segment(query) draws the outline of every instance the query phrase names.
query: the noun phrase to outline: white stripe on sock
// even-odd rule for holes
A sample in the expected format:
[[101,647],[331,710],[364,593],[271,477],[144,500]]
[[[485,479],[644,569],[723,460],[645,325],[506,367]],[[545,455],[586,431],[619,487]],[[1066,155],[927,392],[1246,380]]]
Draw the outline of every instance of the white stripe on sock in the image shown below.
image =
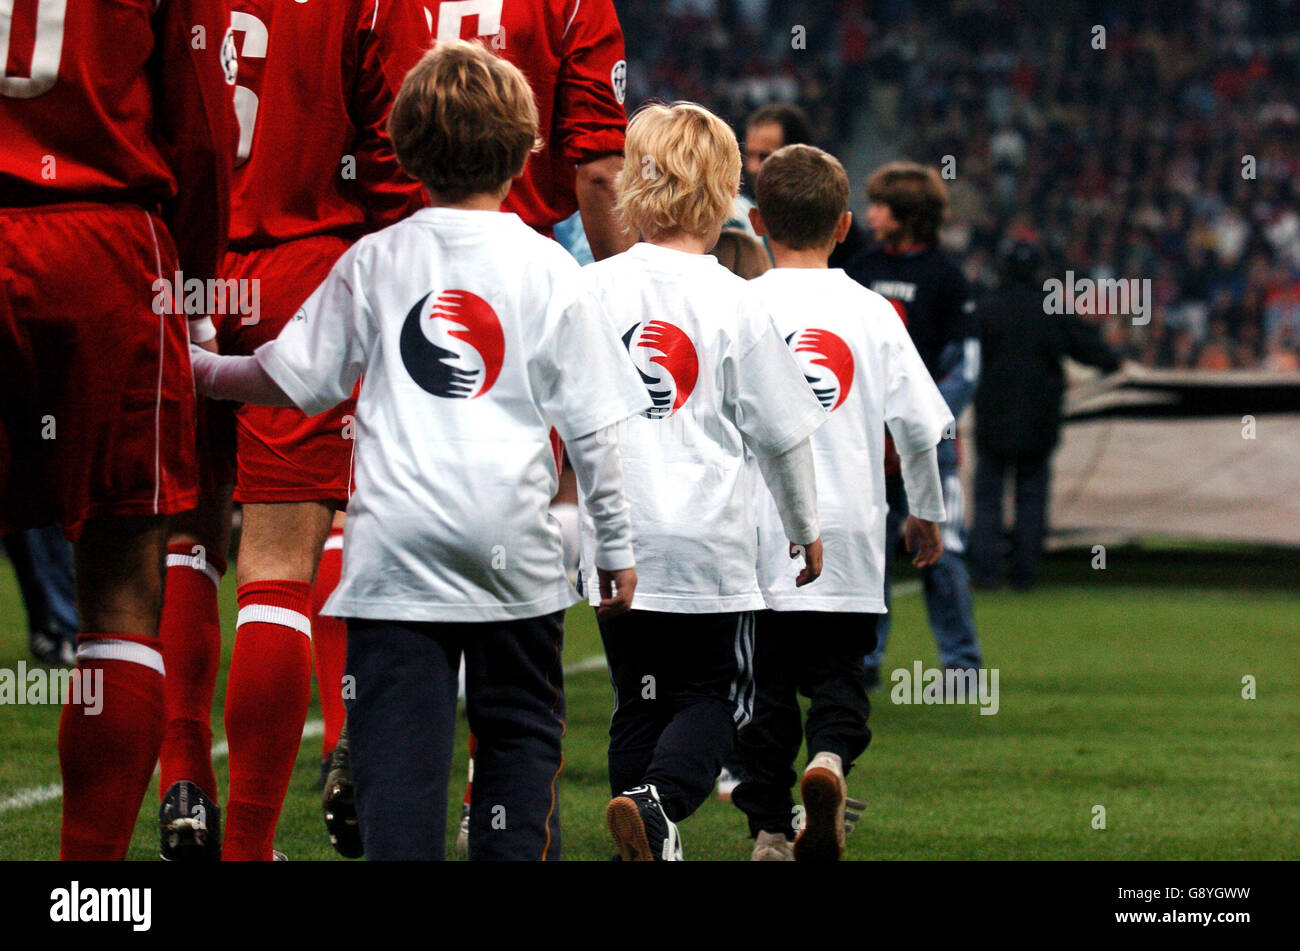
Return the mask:
[[107,639],[97,639],[79,644],[76,654],[78,662],[85,660],[111,660],[132,662],[145,666],[165,676],[165,671],[162,654],[156,649],[137,642]]
[[265,623],[281,625],[298,631],[311,639],[311,627],[309,618],[300,612],[277,606],[258,604],[250,604],[239,609],[236,628],[248,623]]
[[341,550],[343,546],[343,536],[341,535],[332,535],[328,537],[323,547],[322,551]]
[[166,567],[189,567],[204,573],[219,589],[222,575],[210,564],[196,555],[188,555],[176,553],[169,553],[166,557]]

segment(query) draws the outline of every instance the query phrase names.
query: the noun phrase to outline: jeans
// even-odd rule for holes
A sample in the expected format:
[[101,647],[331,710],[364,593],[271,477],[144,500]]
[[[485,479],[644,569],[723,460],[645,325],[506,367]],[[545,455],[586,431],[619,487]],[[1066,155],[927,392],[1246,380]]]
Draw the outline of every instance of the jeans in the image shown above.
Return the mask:
[[[920,571],[928,617],[938,648],[941,663],[946,667],[975,668],[982,666],[982,652],[975,626],[969,576],[965,562],[966,530],[960,482],[955,467],[940,466],[945,510],[948,518],[941,527],[944,552],[937,563]],[[886,491],[889,510],[886,522],[886,557],[891,560],[898,549],[902,526],[907,514],[907,503],[901,475],[888,475],[886,479]],[[884,614],[877,627],[877,648],[864,659],[866,668],[881,669],[891,627],[891,614]],[[885,587],[886,604],[890,602],[890,583],[887,569]]]
[[1013,586],[1021,589],[1032,587],[1037,579],[1037,565],[1046,529],[1046,511],[1050,488],[1050,455],[1006,456],[982,450],[978,452],[975,488],[976,511],[971,544],[972,566],[979,583],[995,586],[1000,580],[1003,557],[1003,497],[1005,482],[1014,468],[1015,490],[1015,521],[1012,533],[1010,580]]

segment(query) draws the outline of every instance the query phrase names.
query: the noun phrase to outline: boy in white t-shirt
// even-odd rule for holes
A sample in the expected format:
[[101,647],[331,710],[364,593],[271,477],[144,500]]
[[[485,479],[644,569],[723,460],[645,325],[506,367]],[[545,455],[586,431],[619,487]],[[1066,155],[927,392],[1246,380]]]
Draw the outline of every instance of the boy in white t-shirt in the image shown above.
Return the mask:
[[[755,572],[755,531],[744,466],[745,452],[753,453],[777,500],[786,538],[807,548],[806,567],[785,566],[792,585],[814,581],[822,564],[809,436],[827,419],[764,306],[743,294],[746,284],[705,252],[715,245],[738,186],[741,162],[735,135],[720,119],[694,103],[644,107],[629,123],[618,205],[624,220],[644,239],[627,252],[584,268],[584,277],[622,341],[653,402],[650,410],[617,426],[640,579],[633,612],[599,621],[617,702],[610,724],[609,768],[612,798],[605,816],[624,860],[678,860],[682,850],[675,823],[690,815],[704,801],[751,710],[752,611],[763,606]],[[593,604],[598,598],[590,567],[596,552],[587,516],[582,570]]]
[[442,859],[460,657],[465,655],[468,718],[478,743],[469,837],[471,859],[558,859],[560,852],[557,788],[565,714],[561,661],[564,610],[579,598],[565,576],[560,528],[546,513],[558,481],[549,435],[553,425],[565,441],[595,526],[601,618],[628,610],[636,580],[614,423],[644,409],[649,401],[618,340],[566,251],[498,208],[536,143],[537,117],[532,93],[521,72],[478,44],[442,41],[406,76],[388,124],[399,162],[430,192],[433,206],[355,243],[276,340],[243,359],[196,355],[196,380],[208,395],[321,412],[346,398],[363,374],[356,419],[355,482],[346,528],[342,578],[324,610],[349,622],[347,672],[356,685],[348,719],[358,818],[368,859]]
[[[942,552],[939,525],[945,517],[935,448],[953,418],[891,303],[827,265],[830,253],[850,227],[848,178],[836,158],[805,144],[779,149],[763,163],[756,185],[758,207],[750,213],[757,232],[767,237],[777,266],[748,284],[748,292],[765,303],[830,419],[812,438],[826,568],[816,585],[798,589],[788,578],[782,525],[773,498],[755,483],[755,507],[758,512],[758,577],[769,610],[756,614],[754,717],[736,745],[743,776],[732,800],[748,816],[756,860],[835,860],[841,855],[845,834],[846,775],[870,741],[869,709],[860,660],[874,648],[876,621],[886,610],[883,594],[885,558],[884,423],[899,449],[911,513],[902,533],[918,567],[933,563]],[[803,823],[798,823],[791,793],[794,761],[806,733],[809,763],[802,780]],[[806,722],[801,724],[799,692],[810,700]]]

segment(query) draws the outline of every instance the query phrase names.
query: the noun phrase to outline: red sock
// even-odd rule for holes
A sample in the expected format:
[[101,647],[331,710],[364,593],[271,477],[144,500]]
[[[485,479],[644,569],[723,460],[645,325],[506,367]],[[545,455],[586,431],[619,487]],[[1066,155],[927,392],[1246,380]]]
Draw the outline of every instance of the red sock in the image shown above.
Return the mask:
[[221,655],[221,636],[217,592],[226,567],[223,559],[209,553],[196,555],[188,545],[170,545],[168,551],[165,593],[159,631],[167,672],[165,683],[166,726],[160,758],[160,798],[178,780],[195,782],[213,802],[220,802],[211,760],[211,706]]
[[311,615],[312,639],[324,726],[322,756],[330,754],[336,745],[346,716],[342,693],[342,683],[346,662],[346,625],[343,619],[320,615],[320,610],[339,581],[342,564],[342,527],[333,528],[323,551],[312,590]]
[[120,860],[125,857],[159,752],[164,727],[163,660],[155,638],[122,634],[82,634],[78,640],[78,675],[81,688],[71,687],[60,717],[59,754],[63,786],[63,805],[60,853],[61,860]]
[[262,581],[238,586],[239,619],[227,690],[225,712],[231,782],[222,852],[225,860],[271,860],[274,834],[300,744],[310,696],[310,586],[304,582]]

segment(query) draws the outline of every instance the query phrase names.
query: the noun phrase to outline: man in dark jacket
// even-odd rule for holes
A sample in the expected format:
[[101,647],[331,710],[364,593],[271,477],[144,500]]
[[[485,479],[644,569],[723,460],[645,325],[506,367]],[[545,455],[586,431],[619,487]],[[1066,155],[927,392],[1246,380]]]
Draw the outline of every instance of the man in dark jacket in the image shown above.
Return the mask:
[[1038,273],[1042,259],[1034,246],[1022,243],[1014,244],[1004,259],[1006,278],[1003,288],[977,304],[983,367],[975,397],[977,465],[971,556],[975,586],[989,588],[998,586],[1002,557],[1002,505],[1005,479],[1015,470],[1015,521],[1010,571],[1010,582],[1018,591],[1032,588],[1036,579],[1036,563],[1042,544],[1050,482],[1050,458],[1059,438],[1061,401],[1064,389],[1062,359],[1067,356],[1110,373],[1119,368],[1119,358],[1100,338],[1096,327],[1071,314],[1047,314]]

